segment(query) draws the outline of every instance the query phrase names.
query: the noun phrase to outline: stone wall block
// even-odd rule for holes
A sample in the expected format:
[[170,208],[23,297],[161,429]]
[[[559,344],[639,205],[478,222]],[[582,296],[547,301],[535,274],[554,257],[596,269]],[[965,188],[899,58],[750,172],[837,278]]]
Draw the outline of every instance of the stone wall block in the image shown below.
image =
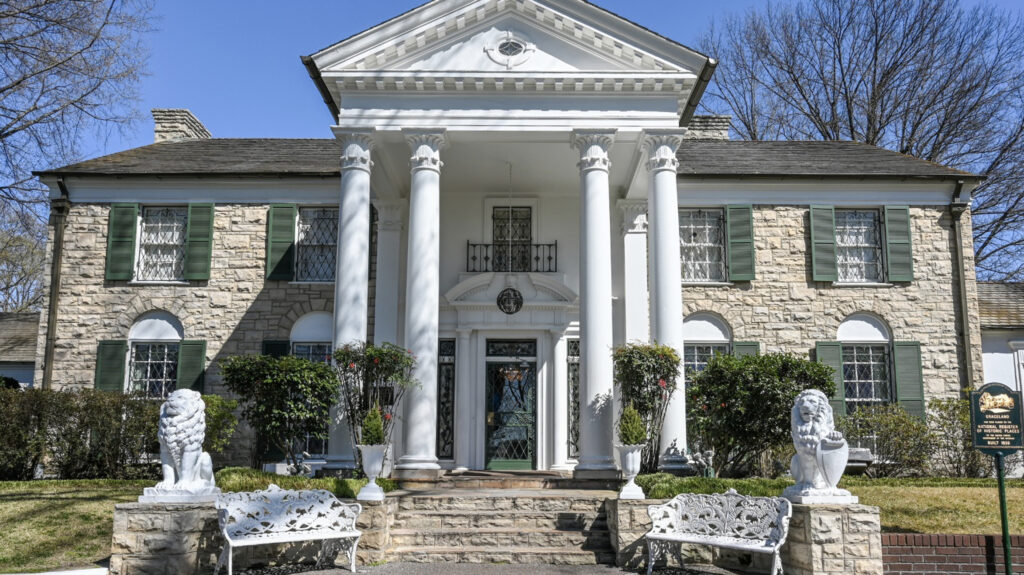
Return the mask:
[[802,572],[815,575],[831,575],[868,573],[874,575],[882,573],[881,537],[878,508],[858,505],[845,506],[823,505],[794,505],[789,534],[781,553],[786,574]]

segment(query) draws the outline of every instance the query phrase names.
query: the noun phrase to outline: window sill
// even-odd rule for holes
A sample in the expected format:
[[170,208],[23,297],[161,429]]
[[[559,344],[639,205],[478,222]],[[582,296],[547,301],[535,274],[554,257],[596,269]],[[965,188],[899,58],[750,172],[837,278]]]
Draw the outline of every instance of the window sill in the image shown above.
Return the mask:
[[684,281],[681,283],[682,287],[729,287],[735,285],[733,282],[704,282]]
[[128,282],[128,285],[149,286],[186,286],[190,285],[190,282],[186,280],[133,280]]
[[883,282],[876,283],[866,282],[861,283],[855,282],[832,282],[833,287],[853,288],[860,287],[876,288],[889,287],[894,287],[896,284]]

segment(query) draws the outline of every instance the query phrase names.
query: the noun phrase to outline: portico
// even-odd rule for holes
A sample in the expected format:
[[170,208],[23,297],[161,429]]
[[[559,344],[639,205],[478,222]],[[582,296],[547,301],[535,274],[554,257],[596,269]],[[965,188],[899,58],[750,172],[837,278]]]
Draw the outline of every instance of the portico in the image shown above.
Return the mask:
[[[342,147],[333,346],[366,339],[369,302],[374,299],[374,338],[406,346],[417,358],[414,376],[421,384],[407,395],[394,453],[399,476],[430,479],[448,468],[573,470],[583,478],[615,475],[612,348],[629,340],[654,340],[683,350],[675,154],[685,131],[678,127],[702,89],[700,78],[710,59],[593,6],[570,0],[476,1],[437,0],[305,59],[337,123],[332,128]],[[685,398],[680,391],[672,400],[663,436],[663,465],[672,470],[686,463]],[[353,464],[342,425],[332,430],[328,462],[336,468]],[[376,214],[376,293],[369,293],[371,204]],[[502,292],[516,300],[498,309]]]

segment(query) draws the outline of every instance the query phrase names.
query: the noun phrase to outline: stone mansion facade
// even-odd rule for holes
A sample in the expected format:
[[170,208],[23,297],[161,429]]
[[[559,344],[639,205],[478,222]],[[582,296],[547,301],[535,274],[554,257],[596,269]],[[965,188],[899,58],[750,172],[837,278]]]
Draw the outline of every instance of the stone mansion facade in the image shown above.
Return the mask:
[[[218,139],[186,110],[155,110],[156,143],[38,174],[51,190],[49,302],[41,317],[35,386],[140,391],[157,397],[184,386],[222,394],[218,363],[237,354],[293,354],[326,361],[333,347],[356,340],[399,343],[416,354],[418,387],[407,395],[393,453],[398,476],[432,478],[447,469],[528,469],[574,471],[579,477],[614,475],[612,347],[631,341],[657,341],[678,348],[688,369],[699,369],[713,353],[791,352],[833,365],[839,385],[832,404],[842,410],[877,402],[897,402],[920,414],[928,398],[950,396],[983,381],[969,204],[980,177],[866,145],[848,142],[748,142],[728,140],[728,119],[693,114],[717,63],[706,56],[581,0],[436,0],[303,59],[332,117],[333,139]],[[670,470],[685,466],[687,444],[684,394],[672,398],[663,438],[663,465]],[[355,462],[343,426],[335,426],[328,441],[306,445],[329,468],[348,468]],[[247,459],[251,432],[245,432],[227,459]]]

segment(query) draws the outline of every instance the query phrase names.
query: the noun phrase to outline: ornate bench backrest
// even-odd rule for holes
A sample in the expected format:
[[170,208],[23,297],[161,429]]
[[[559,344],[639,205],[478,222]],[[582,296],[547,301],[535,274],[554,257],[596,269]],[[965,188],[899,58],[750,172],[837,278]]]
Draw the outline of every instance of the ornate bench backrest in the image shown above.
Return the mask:
[[218,516],[221,529],[232,539],[243,539],[250,536],[268,536],[274,534],[320,530],[355,531],[356,521],[361,510],[361,505],[340,502],[331,492],[324,490],[284,490],[275,485],[270,485],[266,491],[223,493],[217,499]]
[[712,537],[727,537],[766,542],[771,548],[785,539],[792,507],[788,500],[776,497],[754,497],[739,495],[733,490],[723,494],[680,494],[665,504],[649,506],[648,511],[653,523],[652,532],[663,534],[684,533]]

